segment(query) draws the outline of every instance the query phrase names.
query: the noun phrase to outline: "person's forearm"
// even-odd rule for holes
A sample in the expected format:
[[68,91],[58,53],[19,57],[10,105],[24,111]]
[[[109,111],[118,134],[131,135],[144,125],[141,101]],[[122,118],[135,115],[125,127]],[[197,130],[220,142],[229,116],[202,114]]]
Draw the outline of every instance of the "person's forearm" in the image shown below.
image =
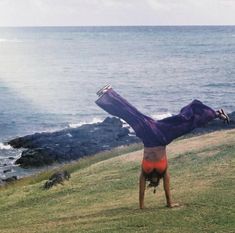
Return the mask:
[[141,193],[139,195],[139,208],[142,209],[144,208],[144,195],[145,194]]
[[173,208],[181,206],[177,203],[172,202],[170,190],[170,177],[168,172],[167,171],[164,177],[164,187],[166,199],[167,205],[167,207]]
[[172,202],[171,197],[169,186],[168,187],[164,187],[165,191],[165,193],[167,205],[168,206],[170,207]]
[[165,195],[168,208],[169,207],[171,207],[172,203],[171,195],[170,190],[170,178],[168,173],[167,171],[164,177],[164,180],[163,180]]
[[139,208],[142,209],[144,208],[144,200],[145,190],[145,186],[146,184],[145,179],[141,173],[139,181]]
[[171,194],[170,196],[170,191],[168,190],[167,192],[165,189],[166,200],[168,208],[169,207],[171,207],[172,203]]

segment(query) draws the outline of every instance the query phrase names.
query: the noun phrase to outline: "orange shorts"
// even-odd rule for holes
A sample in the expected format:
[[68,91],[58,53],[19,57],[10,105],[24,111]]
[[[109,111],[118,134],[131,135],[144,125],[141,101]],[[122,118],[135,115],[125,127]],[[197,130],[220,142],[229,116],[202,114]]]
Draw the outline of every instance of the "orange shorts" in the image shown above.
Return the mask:
[[157,161],[155,162],[143,159],[142,164],[142,168],[144,172],[148,174],[152,172],[155,168],[156,170],[156,171],[160,173],[164,173],[165,169],[166,171],[167,165],[167,158],[165,157],[159,161]]

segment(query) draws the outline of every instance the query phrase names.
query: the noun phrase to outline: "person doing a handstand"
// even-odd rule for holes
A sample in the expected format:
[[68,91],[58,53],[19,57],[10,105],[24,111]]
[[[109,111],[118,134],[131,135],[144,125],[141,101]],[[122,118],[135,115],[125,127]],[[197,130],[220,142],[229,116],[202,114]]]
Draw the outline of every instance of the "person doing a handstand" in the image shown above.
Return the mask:
[[139,180],[139,206],[142,210],[144,207],[144,197],[146,185],[146,181],[150,182],[149,186],[154,188],[154,193],[162,177],[166,199],[167,207],[173,208],[180,205],[172,202],[170,191],[170,177],[168,171],[168,165],[166,151],[166,146],[175,139],[190,132],[194,129],[203,126],[214,119],[219,118],[229,123],[229,116],[221,109],[216,111],[205,105],[200,100],[194,100],[189,104],[181,109],[179,114],[160,120],[155,120],[150,117],[143,114],[117,93],[113,89],[110,85],[107,85],[96,93],[99,97],[96,101],[97,105],[110,114],[120,118],[127,122],[132,127],[136,134],[142,141],[144,145],[144,148],[141,173]]

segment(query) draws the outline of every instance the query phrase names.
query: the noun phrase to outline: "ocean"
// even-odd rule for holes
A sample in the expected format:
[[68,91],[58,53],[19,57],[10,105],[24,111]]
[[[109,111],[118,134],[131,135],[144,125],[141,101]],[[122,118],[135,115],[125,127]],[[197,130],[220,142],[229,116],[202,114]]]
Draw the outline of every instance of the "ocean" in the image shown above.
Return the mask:
[[[21,176],[36,171],[22,169],[13,165],[16,158],[20,156],[21,151],[15,150],[3,143],[16,137],[43,131],[53,131],[69,127],[76,127],[85,123],[98,122],[103,120],[108,115],[94,104],[97,90],[106,84],[111,84],[113,88],[142,112],[155,118],[162,117],[177,113],[182,107],[194,99],[199,99],[213,108],[223,108],[228,112],[235,111],[235,26],[142,26],[138,27],[38,27],[16,28],[0,28],[0,177],[6,177],[13,174]],[[7,169],[11,169],[10,173],[2,173]]]

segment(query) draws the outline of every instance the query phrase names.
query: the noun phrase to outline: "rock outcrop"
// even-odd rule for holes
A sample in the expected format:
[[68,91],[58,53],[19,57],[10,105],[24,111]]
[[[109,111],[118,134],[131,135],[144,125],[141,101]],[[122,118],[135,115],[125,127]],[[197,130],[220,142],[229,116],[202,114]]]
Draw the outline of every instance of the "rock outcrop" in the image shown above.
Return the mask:
[[58,184],[62,184],[63,185],[65,180],[69,180],[71,177],[70,173],[66,170],[65,170],[63,171],[62,171],[54,173],[44,185],[43,188],[45,189],[49,189]]
[[37,167],[51,164],[54,162],[61,162],[75,160],[85,156],[92,155],[98,152],[111,149],[118,146],[132,144],[140,141],[134,136],[130,136],[128,128],[123,127],[123,124],[120,119],[107,117],[103,122],[99,123],[82,125],[81,127],[75,128],[70,128],[55,132],[49,133],[37,133],[23,137],[16,138],[8,142],[13,148],[27,148],[22,153],[21,157],[15,162],[23,167]]

